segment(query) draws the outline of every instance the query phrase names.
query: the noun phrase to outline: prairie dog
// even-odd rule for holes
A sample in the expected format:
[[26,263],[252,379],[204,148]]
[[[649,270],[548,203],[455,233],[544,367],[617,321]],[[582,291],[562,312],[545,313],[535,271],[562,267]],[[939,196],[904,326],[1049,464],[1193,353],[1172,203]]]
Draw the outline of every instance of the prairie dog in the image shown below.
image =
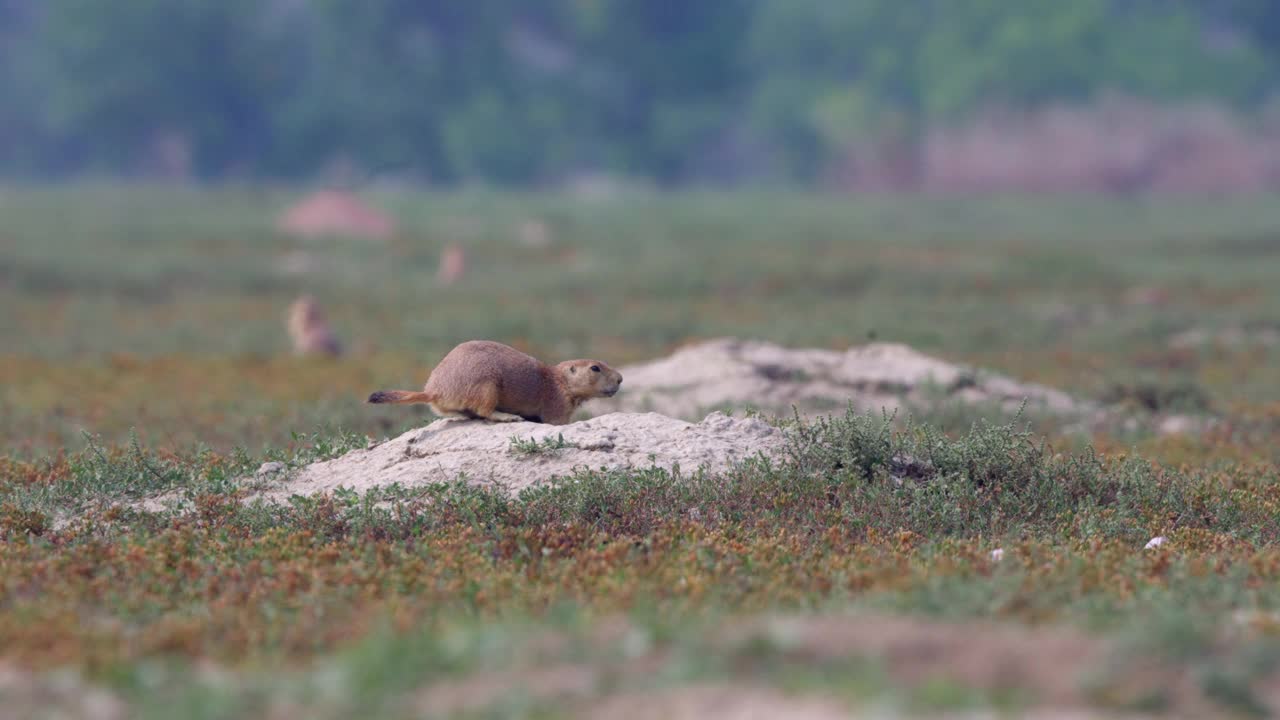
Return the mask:
[[342,354],[342,347],[329,325],[317,301],[311,295],[302,295],[291,305],[288,315],[288,330],[296,355],[321,354],[335,357]]
[[436,414],[447,417],[464,417],[506,422],[523,420],[556,425],[567,424],[575,410],[588,399],[616,395],[623,377],[603,362],[589,359],[570,360],[551,366],[504,344],[490,341],[468,341],[457,346],[444,357],[431,373],[422,391],[379,391],[369,395],[368,403],[429,403]]
[[450,285],[462,279],[466,272],[467,263],[465,249],[459,244],[450,244],[443,249],[440,256],[440,260],[437,272],[437,280],[445,285]]

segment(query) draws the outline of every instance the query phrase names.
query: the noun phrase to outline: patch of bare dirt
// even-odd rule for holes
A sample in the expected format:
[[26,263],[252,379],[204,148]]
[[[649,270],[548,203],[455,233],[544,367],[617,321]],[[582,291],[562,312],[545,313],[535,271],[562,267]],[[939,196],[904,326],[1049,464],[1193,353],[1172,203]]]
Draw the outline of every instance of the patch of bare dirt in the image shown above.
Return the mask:
[[655,692],[642,692],[615,695],[588,706],[578,717],[611,720],[769,720],[776,718],[787,718],[793,720],[847,720],[858,717],[846,704],[832,699],[799,694],[788,694],[776,689],[744,685],[718,684],[693,686]]
[[546,701],[590,697],[598,691],[599,675],[593,668],[571,664],[554,664],[549,666],[520,672],[477,673],[456,681],[437,683],[419,692],[413,704],[425,717],[452,717],[468,714],[477,714],[513,696],[522,696]]
[[1102,641],[1080,633],[1047,628],[1031,629],[1017,626],[982,623],[956,624],[901,617],[847,616],[772,619],[731,630],[742,642],[761,636],[791,655],[813,662],[827,662],[853,656],[871,657],[883,663],[894,680],[910,687],[940,677],[967,687],[990,690],[1017,689],[1031,691],[1039,701],[1055,706],[1078,703],[1089,674],[1107,660],[1107,649]]
[[[1018,717],[1037,718],[1138,718],[1138,713],[1102,712],[1098,704],[1123,706],[1160,693],[1180,712],[1195,717],[1213,713],[1197,689],[1178,670],[1153,663],[1129,662],[1109,640],[1070,629],[984,622],[954,623],[914,617],[854,614],[749,618],[725,624],[711,646],[732,654],[749,654],[764,644],[802,666],[818,667],[855,658],[870,660],[882,665],[890,682],[906,697],[916,688],[941,680],[961,687],[998,694],[1016,692],[1027,705]],[[806,699],[773,693],[775,701],[796,704],[797,711],[839,712],[838,706],[811,694]],[[757,717],[739,714],[747,709],[729,700],[719,706],[704,706],[699,717],[718,718]],[[659,706],[659,697],[651,697],[649,704],[636,703],[633,712]],[[938,717],[994,717],[985,713],[968,714],[938,713]],[[746,697],[759,690],[740,686],[736,691]],[[855,717],[846,710],[844,715],[812,715],[816,717]],[[617,717],[656,717],[661,715],[634,714]],[[775,706],[786,717],[786,703]],[[672,693],[677,702],[682,691]]]
[[[1264,192],[1274,187],[1280,174],[1280,137],[1272,127],[1258,127],[1222,109],[1210,106],[1163,107],[1134,98],[1110,97],[1090,107],[1047,106],[1031,112],[1012,112],[990,109],[965,124],[934,128],[928,131],[916,158],[914,178],[919,189],[941,192],[989,192],[1015,189],[1019,192],[1103,192],[1129,194],[1143,192],[1185,195]],[[877,167],[858,168],[855,164],[849,186],[871,185],[891,168]]]
[[[1156,667],[1119,666],[1115,647],[1104,639],[1071,630],[976,622],[962,624],[907,617],[858,614],[748,618],[727,622],[708,642],[708,651],[746,658],[766,647],[787,657],[797,667],[818,667],[858,658],[881,664],[900,701],[916,688],[940,681],[983,692],[1017,692],[1026,703],[1017,716],[1029,718],[1137,718],[1138,714],[1101,711],[1099,707],[1099,688],[1110,702],[1122,704],[1160,690],[1181,710],[1198,717],[1209,711],[1190,684],[1173,672]],[[877,717],[917,716],[881,703],[882,698],[866,698],[873,706],[860,706],[857,698],[836,698],[817,689],[796,694],[753,683],[747,676],[711,685],[705,684],[645,691],[627,690],[607,695],[581,707],[580,717],[623,718],[845,718],[866,716],[871,707],[878,707]],[[931,717],[998,717],[987,712],[938,712]]]

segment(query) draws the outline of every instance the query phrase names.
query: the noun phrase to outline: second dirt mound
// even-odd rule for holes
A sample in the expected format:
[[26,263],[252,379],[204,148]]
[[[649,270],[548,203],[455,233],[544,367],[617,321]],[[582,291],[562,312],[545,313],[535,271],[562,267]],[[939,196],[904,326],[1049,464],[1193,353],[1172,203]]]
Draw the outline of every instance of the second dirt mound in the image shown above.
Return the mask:
[[902,344],[876,343],[841,351],[817,349],[791,349],[766,342],[725,338],[688,346],[661,360],[619,368],[625,380],[618,398],[593,401],[586,409],[593,412],[650,411],[681,418],[694,418],[716,409],[755,409],[771,413],[789,414],[793,406],[806,415],[825,414],[841,410],[850,402],[860,411],[896,410],[901,407],[919,407],[950,399],[971,404],[992,403],[1012,412],[1025,401],[1029,408],[1060,415],[1083,415],[1095,407],[1057,390],[954,364],[920,353]]

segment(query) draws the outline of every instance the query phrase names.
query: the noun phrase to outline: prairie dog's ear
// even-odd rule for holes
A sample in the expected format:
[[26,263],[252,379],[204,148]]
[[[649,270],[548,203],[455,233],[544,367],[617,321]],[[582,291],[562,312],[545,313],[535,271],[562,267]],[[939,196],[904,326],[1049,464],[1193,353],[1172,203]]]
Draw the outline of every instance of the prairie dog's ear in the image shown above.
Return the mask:
[[570,365],[569,368],[571,374],[576,374],[576,366],[574,365]]

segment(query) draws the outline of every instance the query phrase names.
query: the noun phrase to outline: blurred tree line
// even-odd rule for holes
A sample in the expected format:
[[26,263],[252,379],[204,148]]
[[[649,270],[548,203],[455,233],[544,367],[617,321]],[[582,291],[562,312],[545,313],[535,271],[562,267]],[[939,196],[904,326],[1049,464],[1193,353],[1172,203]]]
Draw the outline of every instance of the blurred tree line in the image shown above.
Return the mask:
[[158,157],[202,177],[304,178],[338,162],[442,182],[480,180],[507,185],[551,181],[594,170],[670,182],[748,177],[806,181],[820,175],[832,154],[863,137],[916,133],[932,124],[956,122],[987,106],[1033,107],[1052,102],[1086,102],[1108,91],[1173,102],[1210,99],[1248,111],[1268,103],[1280,79],[1280,3],[1269,0],[417,0],[0,0],[0,175],[50,177],[81,173],[136,173]]

